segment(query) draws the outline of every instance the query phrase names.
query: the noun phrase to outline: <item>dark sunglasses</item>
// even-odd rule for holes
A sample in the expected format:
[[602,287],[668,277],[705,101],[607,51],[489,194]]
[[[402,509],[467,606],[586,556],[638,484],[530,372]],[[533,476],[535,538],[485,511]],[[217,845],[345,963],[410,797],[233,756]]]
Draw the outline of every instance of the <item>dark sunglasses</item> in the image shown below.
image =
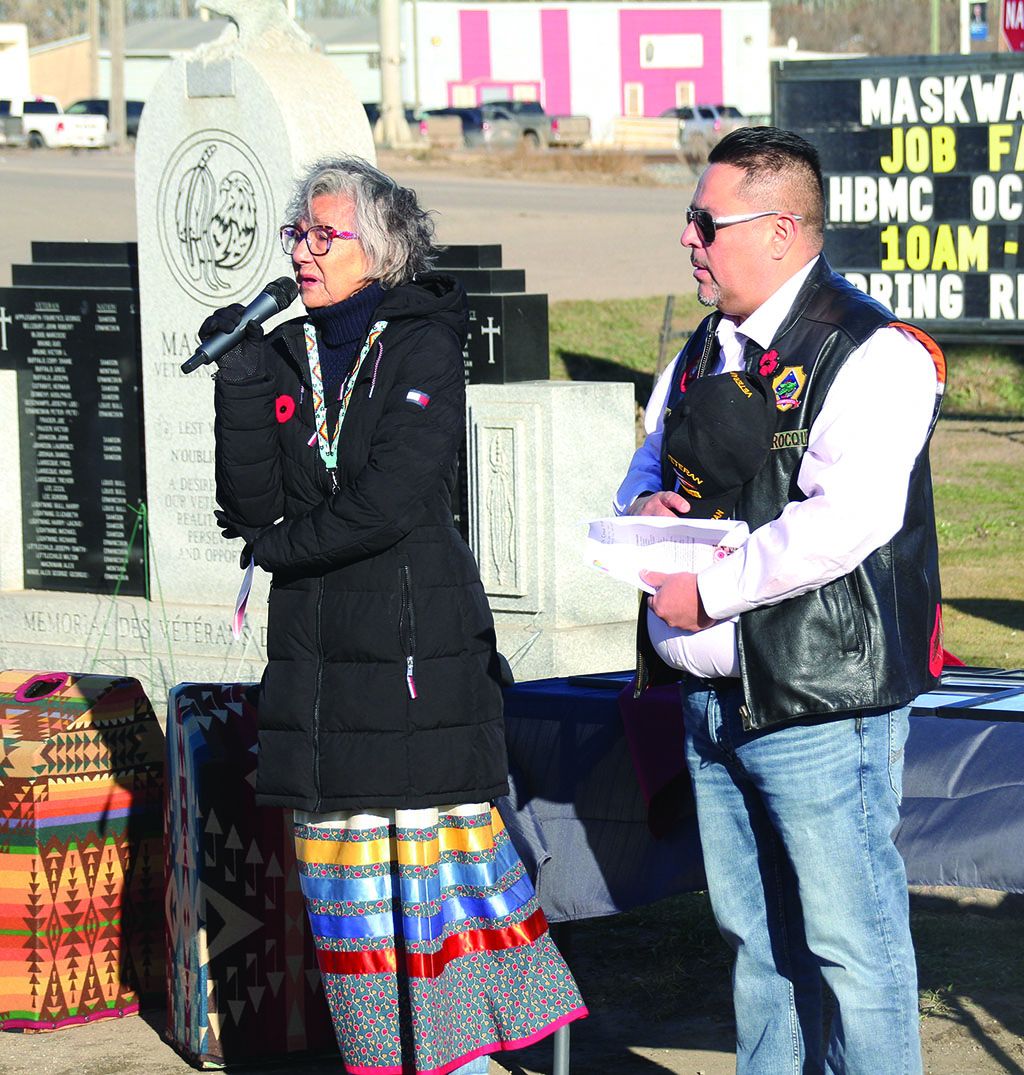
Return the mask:
[[773,210],[715,218],[709,210],[689,207],[686,210],[686,222],[694,224],[703,244],[707,246],[714,242],[718,229],[735,224],[746,222],[772,215],[786,215],[797,221],[802,219],[802,215],[785,213],[784,211]]

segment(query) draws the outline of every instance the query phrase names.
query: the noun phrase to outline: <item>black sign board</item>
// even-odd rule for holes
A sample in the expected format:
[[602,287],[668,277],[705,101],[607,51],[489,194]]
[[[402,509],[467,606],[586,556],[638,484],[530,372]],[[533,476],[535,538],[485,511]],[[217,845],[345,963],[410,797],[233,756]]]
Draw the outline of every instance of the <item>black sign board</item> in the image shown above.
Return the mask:
[[[0,288],[0,354],[17,373],[19,412],[25,586],[29,589],[145,595],[143,524],[139,514],[144,498],[141,372],[137,294],[129,288],[39,286]],[[50,265],[50,279],[60,280],[62,266]],[[65,244],[51,244],[66,252]]]
[[897,317],[915,322],[939,337],[1019,343],[1024,333],[1024,128],[1024,76],[1018,56],[991,54],[968,56],[893,57],[776,64],[773,74],[774,121],[807,137],[820,150],[828,208],[825,253],[836,270],[894,310]]

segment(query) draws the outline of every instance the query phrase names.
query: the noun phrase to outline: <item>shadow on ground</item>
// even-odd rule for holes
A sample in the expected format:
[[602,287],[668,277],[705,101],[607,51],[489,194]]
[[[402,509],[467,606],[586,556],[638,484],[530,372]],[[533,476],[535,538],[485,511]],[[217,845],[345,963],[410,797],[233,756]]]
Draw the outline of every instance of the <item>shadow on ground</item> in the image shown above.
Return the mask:
[[1013,630],[1024,631],[1024,601],[998,598],[955,598],[943,597],[943,603],[966,615],[985,620]]
[[633,385],[635,401],[640,406],[645,408],[654,385],[654,374],[634,370],[612,360],[591,355],[563,351],[559,351],[558,356],[563,362],[570,378],[576,381],[596,381],[629,383]]

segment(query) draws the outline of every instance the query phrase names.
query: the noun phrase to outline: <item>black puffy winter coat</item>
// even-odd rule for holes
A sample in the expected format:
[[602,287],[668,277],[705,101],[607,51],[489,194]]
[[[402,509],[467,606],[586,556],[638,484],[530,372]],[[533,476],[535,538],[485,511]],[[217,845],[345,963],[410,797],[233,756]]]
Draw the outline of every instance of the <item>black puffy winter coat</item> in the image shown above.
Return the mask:
[[[464,292],[449,276],[430,274],[385,292],[370,325],[385,324],[362,362],[341,430],[335,485],[318,451],[302,318],[282,324],[266,338],[273,376],[253,384],[216,383],[217,499],[232,519],[256,527],[278,522],[252,543],[256,564],[273,574],[269,608],[268,663],[260,688],[257,802],[315,811],[357,808],[414,807],[486,801],[507,791],[500,677],[492,618],[473,557],[453,523],[451,508],[459,445],[464,433],[465,394],[462,349],[467,327]],[[340,406],[335,400],[327,413],[332,424]]]

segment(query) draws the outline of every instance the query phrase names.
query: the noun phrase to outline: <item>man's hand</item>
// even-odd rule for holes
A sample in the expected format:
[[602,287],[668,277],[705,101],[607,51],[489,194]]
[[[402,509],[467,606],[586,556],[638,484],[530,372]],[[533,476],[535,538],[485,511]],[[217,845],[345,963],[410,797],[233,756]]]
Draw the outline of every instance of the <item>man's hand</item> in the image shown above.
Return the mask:
[[689,511],[689,504],[682,496],[677,493],[669,491],[661,491],[645,496],[639,496],[629,507],[626,514],[637,516],[643,515],[650,516],[677,517]]
[[717,621],[708,616],[703,607],[695,574],[685,572],[669,574],[651,571],[640,572],[642,580],[656,588],[656,593],[648,597],[648,603],[653,612],[667,624],[672,627],[690,631],[699,631],[714,625]]

